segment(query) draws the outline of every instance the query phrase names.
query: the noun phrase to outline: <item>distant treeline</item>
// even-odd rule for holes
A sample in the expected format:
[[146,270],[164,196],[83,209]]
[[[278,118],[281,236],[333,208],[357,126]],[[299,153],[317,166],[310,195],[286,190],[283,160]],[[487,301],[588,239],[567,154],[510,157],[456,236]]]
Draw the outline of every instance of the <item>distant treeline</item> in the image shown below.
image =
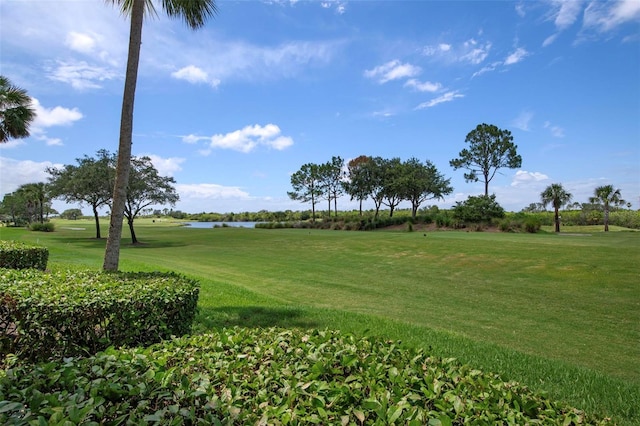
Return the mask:
[[[436,206],[421,208],[415,220],[411,218],[411,209],[400,209],[395,211],[391,219],[387,211],[381,211],[377,220],[374,220],[375,210],[364,210],[361,216],[358,210],[348,211],[339,211],[337,217],[330,215],[328,211],[315,212],[325,224],[332,223],[335,228],[337,223],[361,223],[369,229],[386,226],[409,223],[434,223],[444,227],[462,227],[466,225],[457,215],[455,209],[440,209]],[[209,222],[263,222],[286,223],[305,222],[311,220],[312,210],[295,211],[289,210],[272,212],[264,210],[256,212],[226,213],[199,213],[191,214],[176,210],[165,212],[155,211],[153,215],[158,216],[164,215],[183,220]],[[603,225],[604,215],[603,211],[593,208],[561,210],[561,224],[567,226]],[[524,221],[528,219],[543,226],[552,226],[554,222],[554,213],[550,211],[544,211],[532,212],[523,211],[515,213],[506,211],[502,218],[496,218],[492,224],[504,227],[508,221]],[[617,209],[610,213],[609,224],[634,229],[640,229],[640,211]]]

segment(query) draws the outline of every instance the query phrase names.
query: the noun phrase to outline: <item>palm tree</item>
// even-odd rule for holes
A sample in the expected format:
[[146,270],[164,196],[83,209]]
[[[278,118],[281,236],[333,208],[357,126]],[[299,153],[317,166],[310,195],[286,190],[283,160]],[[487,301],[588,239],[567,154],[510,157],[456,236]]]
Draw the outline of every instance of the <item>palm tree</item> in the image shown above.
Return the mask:
[[542,204],[546,207],[550,203],[553,205],[555,214],[554,213],[555,232],[560,232],[560,224],[559,209],[564,205],[570,203],[573,194],[568,193],[562,186],[561,184],[552,184],[545,189],[541,194],[541,198]]
[[12,85],[7,77],[0,75],[0,143],[5,143],[12,139],[28,137],[29,133],[28,127],[35,117],[35,111],[31,106],[32,101],[25,90]]
[[604,231],[609,232],[609,216],[610,206],[620,206],[625,204],[625,200],[621,199],[621,194],[620,189],[614,189],[613,185],[606,185],[595,188],[594,193],[595,196],[588,199],[591,203],[604,205]]
[[[114,271],[118,269],[119,256],[127,186],[131,164],[131,154],[133,119],[133,113],[142,31],[143,20],[145,13],[156,14],[152,0],[105,0],[119,6],[122,14],[130,17],[130,37],[122,107],[119,142],[118,155],[109,230],[104,260],[103,269]],[[214,15],[217,11],[215,0],[161,0],[162,7],[169,17],[176,18],[182,18],[190,28],[195,29],[202,27],[207,18]]]

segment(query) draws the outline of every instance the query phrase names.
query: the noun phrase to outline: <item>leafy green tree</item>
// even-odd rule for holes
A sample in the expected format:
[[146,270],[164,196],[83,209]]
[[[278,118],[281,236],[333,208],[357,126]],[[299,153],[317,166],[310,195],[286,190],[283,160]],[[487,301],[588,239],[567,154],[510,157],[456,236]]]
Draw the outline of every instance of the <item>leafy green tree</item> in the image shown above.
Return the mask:
[[20,226],[29,222],[29,217],[27,211],[27,205],[20,192],[16,192],[5,194],[1,203],[0,204],[0,212],[3,216],[4,221],[12,222],[16,226]]
[[[136,88],[143,22],[145,14],[156,14],[155,8],[152,0],[106,0],[111,3],[119,6],[122,14],[130,17],[130,29],[128,53],[123,98],[120,129],[118,155],[109,230],[104,259],[103,269],[114,271],[118,269],[122,225],[127,195],[127,188],[131,166],[131,155],[134,101]],[[182,18],[190,28],[195,29],[202,27],[208,18],[216,14],[216,4],[214,0],[163,0],[161,4],[163,9],[168,16],[174,18]]]
[[405,192],[404,181],[405,176],[404,169],[404,165],[398,157],[390,159],[385,159],[382,164],[383,193],[382,204],[386,205],[390,210],[389,217],[392,217],[395,209],[404,199]]
[[323,191],[320,166],[312,163],[303,164],[300,169],[291,176],[291,183],[293,190],[287,193],[290,199],[300,201],[304,203],[311,202],[312,210],[312,221],[315,222],[315,206],[322,195]]
[[559,210],[562,206],[571,202],[572,194],[566,191],[561,184],[554,183],[547,187],[541,194],[541,202],[545,207],[550,203],[554,208],[554,214],[555,232],[560,232],[560,219]]
[[67,209],[63,211],[60,215],[60,218],[71,220],[77,220],[77,219],[82,217],[83,215],[81,209],[75,208],[71,208],[73,209]]
[[609,232],[609,215],[611,207],[617,207],[625,205],[626,201],[621,198],[621,193],[620,189],[614,189],[613,185],[605,185],[595,188],[594,193],[594,197],[590,197],[589,200],[592,203],[601,205],[604,211],[604,231]]
[[372,158],[371,161],[366,162],[363,166],[367,175],[368,183],[369,197],[374,201],[375,210],[374,219],[378,219],[380,209],[385,197],[387,172],[386,172],[387,160],[378,156]]
[[20,196],[21,200],[25,203],[29,223],[36,221],[42,223],[45,221],[45,214],[50,208],[50,204],[51,198],[48,193],[47,184],[40,182],[38,183],[30,183],[22,185],[16,191]]
[[456,204],[452,209],[452,214],[454,218],[464,222],[477,223],[488,223],[495,218],[501,218],[505,216],[504,210],[496,200],[495,193],[490,196],[469,196],[468,199],[463,202],[457,202]]
[[348,171],[346,180],[342,181],[342,184],[345,191],[350,197],[351,202],[356,198],[359,202],[359,215],[362,216],[362,207],[363,201],[367,199],[371,191],[371,177],[369,170],[366,166],[372,160],[371,157],[362,155],[349,161],[347,167]]
[[7,77],[0,75],[0,143],[5,143],[12,139],[24,138],[29,136],[29,126],[35,117],[35,111],[32,107],[32,101],[25,90],[14,86]]
[[403,163],[403,188],[404,194],[403,198],[411,202],[412,206],[412,218],[415,218],[420,205],[425,201],[431,199],[444,199],[444,196],[452,193],[453,189],[450,185],[450,179],[445,179],[443,174],[439,173],[435,165],[430,160],[423,164],[417,158],[411,158]]
[[111,200],[115,171],[116,156],[103,149],[98,151],[95,158],[87,157],[75,159],[79,165],[65,165],[61,170],[53,167],[48,168],[50,192],[54,198],[60,198],[68,202],[85,203],[92,207],[96,229],[96,240],[101,238],[98,209],[108,204]]
[[483,123],[467,134],[465,141],[470,146],[461,151],[458,158],[450,160],[450,164],[454,169],[465,168],[470,172],[463,174],[466,182],[476,182],[482,179],[485,189],[485,196],[488,196],[488,189],[489,183],[494,177],[497,171],[501,168],[507,167],[512,169],[520,167],[522,162],[521,156],[517,154],[517,146],[513,142],[513,138],[510,131],[501,129],[493,125]]
[[144,156],[142,157],[132,157],[131,161],[132,163],[129,181],[127,188],[124,216],[126,217],[131,235],[133,245],[138,243],[134,228],[134,220],[144,209],[151,205],[166,204],[173,206],[180,199],[174,187],[175,181],[172,177],[166,177],[160,176],[157,170],[153,165],[149,157]]
[[344,176],[343,168],[344,166],[344,160],[338,156],[333,156],[331,160],[324,164],[320,165],[320,184],[322,188],[329,205],[328,211],[330,217],[331,207],[331,200],[334,204],[334,214],[337,218],[337,199],[344,194],[344,188],[342,184]]

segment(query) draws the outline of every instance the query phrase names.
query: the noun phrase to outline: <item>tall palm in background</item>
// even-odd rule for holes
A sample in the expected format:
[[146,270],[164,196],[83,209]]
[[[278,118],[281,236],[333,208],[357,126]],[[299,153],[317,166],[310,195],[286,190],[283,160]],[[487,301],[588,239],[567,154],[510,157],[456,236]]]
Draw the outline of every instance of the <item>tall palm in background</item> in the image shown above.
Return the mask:
[[594,193],[595,196],[588,199],[591,203],[603,205],[604,211],[604,231],[609,232],[609,214],[611,206],[617,207],[625,204],[626,202],[621,197],[620,189],[614,189],[613,185],[606,185],[595,188]]
[[29,126],[35,117],[35,110],[31,107],[32,101],[25,90],[14,86],[7,77],[0,75],[0,143],[8,142],[11,139],[23,138],[29,136]]
[[560,232],[560,222],[559,209],[570,202],[572,198],[572,194],[568,193],[562,186],[561,184],[552,184],[545,189],[541,194],[541,198],[542,204],[546,207],[550,203],[553,205],[555,214],[554,213],[555,232]]
[[[105,0],[109,3],[119,6],[122,14],[129,17],[131,22],[129,46],[122,107],[118,155],[109,230],[103,266],[104,270],[116,271],[118,268],[126,192],[131,164],[131,153],[133,122],[133,112],[141,42],[142,38],[142,27],[145,14],[157,14],[152,0]],[[182,18],[190,28],[195,29],[202,27],[207,19],[217,12],[215,0],[161,0],[162,9],[171,18]]]

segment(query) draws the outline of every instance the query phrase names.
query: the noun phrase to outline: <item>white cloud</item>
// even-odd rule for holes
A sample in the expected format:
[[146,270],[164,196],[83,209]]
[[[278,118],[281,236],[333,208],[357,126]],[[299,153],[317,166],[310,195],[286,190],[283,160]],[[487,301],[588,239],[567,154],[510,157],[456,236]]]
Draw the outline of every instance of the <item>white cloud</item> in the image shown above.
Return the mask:
[[511,122],[512,126],[524,131],[530,131],[530,123],[534,115],[532,112],[527,111],[523,111],[522,113]]
[[49,167],[55,167],[62,168],[63,164],[56,164],[49,161],[39,162],[28,160],[17,160],[5,157],[0,157],[0,170],[2,170],[2,179],[0,179],[0,195],[10,193],[14,191],[23,184],[39,182],[46,182],[49,175],[45,170]]
[[73,31],[72,31],[67,34],[65,44],[73,50],[83,53],[92,53],[96,46],[96,42],[95,38],[90,35]]
[[483,74],[489,72],[496,70],[496,69],[504,63],[501,62],[494,62],[490,64],[473,73],[472,78]]
[[548,121],[547,120],[544,124],[544,128],[548,129],[554,137],[558,138],[562,138],[565,136],[564,129],[560,127],[559,126],[553,125]]
[[340,15],[344,14],[346,11],[346,2],[344,1],[332,0],[328,0],[320,2],[321,7],[325,9],[329,9],[334,8],[336,13]]
[[175,187],[180,196],[182,202],[186,202],[191,199],[201,200],[206,199],[241,199],[245,200],[250,198],[249,194],[238,187],[226,186],[215,184],[202,183],[204,184],[176,184]]
[[555,33],[548,37],[543,41],[542,46],[545,47],[553,43],[557,38],[559,34],[560,33]]
[[32,129],[35,131],[54,126],[68,126],[83,118],[83,114],[76,108],[69,109],[59,106],[51,108],[47,108],[41,105],[37,98],[32,98],[32,106],[36,113],[36,117],[32,124]]
[[174,176],[175,173],[182,170],[181,164],[185,162],[185,158],[174,157],[164,158],[153,154],[147,155],[150,158],[152,163],[158,172],[162,176]]
[[439,91],[442,87],[441,83],[434,83],[427,81],[425,82],[421,82],[415,79],[410,79],[403,85],[406,87],[410,87],[418,91],[423,92],[435,92]]
[[184,143],[194,143],[204,140],[209,140],[208,149],[198,151],[203,155],[208,155],[212,149],[229,149],[245,153],[249,153],[259,146],[265,146],[277,150],[283,150],[294,144],[293,138],[287,136],[281,135],[281,130],[277,125],[269,124],[262,126],[256,124],[247,126],[242,129],[224,134],[217,134],[210,137],[191,135],[181,137]]
[[403,64],[397,59],[388,62],[382,65],[380,65],[370,70],[366,70],[364,73],[365,77],[373,79],[378,81],[378,83],[383,84],[389,81],[411,77],[418,75],[421,71],[420,67],[405,63]]
[[492,44],[488,42],[483,44],[479,44],[476,40],[471,39],[463,43],[463,49],[465,53],[460,56],[460,61],[467,61],[473,64],[478,64],[484,61],[488,55],[490,49]]
[[437,105],[441,103],[448,102],[455,100],[457,98],[461,98],[465,95],[460,94],[456,91],[451,91],[446,93],[441,96],[420,104],[414,109],[420,109],[429,108]]
[[636,0],[621,0],[623,1],[607,2],[593,1],[589,3],[584,12],[583,25],[588,28],[593,28],[601,32],[607,32],[622,24],[640,20],[640,1]]
[[171,73],[171,76],[177,79],[185,80],[193,84],[202,83],[207,83],[216,88],[220,83],[220,79],[210,79],[206,71],[205,71],[200,68],[193,65],[188,66],[184,67],[177,71]]
[[515,174],[511,183],[511,186],[516,186],[527,185],[547,180],[550,178],[548,176],[542,173],[538,172],[530,172],[523,170],[518,170]]
[[91,65],[84,61],[74,61],[68,62],[58,61],[55,66],[49,66],[47,70],[49,79],[69,84],[75,89],[81,91],[91,89],[98,89],[102,87],[100,83],[108,80],[112,80],[120,78],[121,73],[110,67]]
[[425,46],[422,50],[423,54],[449,63],[466,62],[475,65],[482,63],[487,58],[492,46],[492,42],[482,42],[472,38],[456,45],[448,43],[440,43],[436,45],[431,45]]
[[524,17],[526,16],[526,12],[524,2],[521,1],[515,5],[515,10],[519,17]]
[[518,48],[506,58],[504,64],[506,65],[510,65],[515,64],[522,61],[525,57],[529,55],[529,52],[525,51],[527,50],[523,48]]
[[575,23],[583,8],[583,2],[578,0],[570,0],[560,1],[556,0],[554,4],[559,7],[555,16],[554,22],[556,27],[559,30],[563,30],[569,27]]

